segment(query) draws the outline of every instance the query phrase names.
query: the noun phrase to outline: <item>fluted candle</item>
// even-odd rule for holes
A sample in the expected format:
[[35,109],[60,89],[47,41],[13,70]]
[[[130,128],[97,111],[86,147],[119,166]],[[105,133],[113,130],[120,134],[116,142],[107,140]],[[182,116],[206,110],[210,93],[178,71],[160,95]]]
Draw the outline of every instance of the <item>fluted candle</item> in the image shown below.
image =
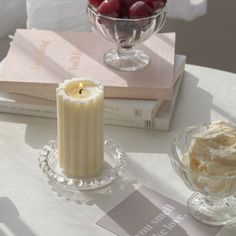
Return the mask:
[[92,176],[102,169],[104,162],[104,125],[103,116],[104,96],[103,87],[98,83],[86,78],[74,78],[70,80],[66,80],[63,84],[62,82],[57,89],[57,108],[58,142],[58,149],[59,163],[65,174],[69,177],[75,178]]

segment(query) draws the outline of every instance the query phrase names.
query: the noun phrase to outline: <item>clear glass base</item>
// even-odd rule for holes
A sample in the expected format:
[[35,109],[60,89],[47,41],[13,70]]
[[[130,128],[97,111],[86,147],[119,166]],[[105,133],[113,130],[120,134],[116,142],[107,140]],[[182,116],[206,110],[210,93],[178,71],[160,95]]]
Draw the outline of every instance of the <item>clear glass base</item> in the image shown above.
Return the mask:
[[134,49],[128,50],[130,49],[124,49],[120,50],[118,50],[114,49],[110,50],[104,54],[104,61],[107,65],[112,67],[113,68],[123,71],[133,71],[140,70],[146,67],[150,62],[150,57],[145,53],[141,50]]
[[50,182],[55,185],[55,184],[72,191],[83,190],[90,190],[100,188],[105,186],[109,184],[114,181],[117,177],[122,175],[126,165],[126,154],[115,141],[105,137],[104,144],[104,167],[97,175],[85,178],[86,177],[76,178],[71,178],[65,175],[63,171],[59,166],[58,156],[57,149],[57,141],[53,140],[49,142],[49,144],[45,145],[41,151],[38,159],[39,165],[43,172],[48,177]]
[[188,200],[188,207],[191,214],[194,218],[201,222],[211,225],[224,225],[232,221],[233,218],[236,217],[236,198],[233,196],[219,200],[215,200],[211,198],[207,198],[203,195],[199,193],[194,193]]

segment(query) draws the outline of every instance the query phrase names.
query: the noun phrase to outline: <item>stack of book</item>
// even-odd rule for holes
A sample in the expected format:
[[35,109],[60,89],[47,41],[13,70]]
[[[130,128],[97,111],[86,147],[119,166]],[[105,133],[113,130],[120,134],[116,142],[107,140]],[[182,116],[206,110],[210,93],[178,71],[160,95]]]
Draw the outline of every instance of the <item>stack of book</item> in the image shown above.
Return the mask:
[[86,32],[59,32],[36,30],[18,29],[15,34],[9,51],[0,70],[0,112],[12,113],[45,117],[52,118],[56,118],[56,111],[55,90],[59,83],[67,79],[80,76],[89,77],[104,84],[105,99],[104,112],[105,124],[132,127],[166,130],[170,128],[171,120],[180,88],[184,72],[186,57],[181,55],[175,55],[175,33],[170,33],[156,34],[139,46],[148,53],[152,60],[149,66],[143,70],[132,72],[123,72],[109,68],[103,62],[103,53],[114,46],[96,33]]

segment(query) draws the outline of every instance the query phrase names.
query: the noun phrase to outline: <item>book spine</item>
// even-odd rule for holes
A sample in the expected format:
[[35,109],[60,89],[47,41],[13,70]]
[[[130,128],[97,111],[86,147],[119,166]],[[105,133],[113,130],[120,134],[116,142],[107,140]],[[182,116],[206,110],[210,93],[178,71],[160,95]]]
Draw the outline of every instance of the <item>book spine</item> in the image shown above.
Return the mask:
[[56,96],[55,94],[39,93],[33,93],[29,91],[24,91],[26,92],[13,92],[16,94],[20,95],[29,96],[45,100],[50,101],[51,101],[55,102],[56,100]]
[[54,95],[52,94],[36,93],[27,92],[19,95],[24,95],[31,96],[37,98],[46,100],[55,102],[56,101],[56,97],[54,93]]
[[15,103],[8,101],[0,101],[0,112],[6,113],[17,114],[33,116],[49,118],[56,118],[56,107],[50,106],[37,105],[33,104]]
[[[121,87],[123,88],[115,87],[110,87],[106,86],[108,87],[104,87],[104,94],[105,98],[130,99],[138,99],[155,100],[160,99],[171,100],[172,94],[172,89],[162,88],[133,88]],[[18,82],[14,82],[14,86],[12,82],[0,81],[0,85],[1,89],[2,92],[15,93],[25,94],[30,91],[30,92],[34,94],[38,93],[55,94],[56,89],[58,85],[57,84],[35,83]]]
[[111,125],[127,127],[139,128],[150,129],[156,130],[157,129],[155,119],[150,119],[152,120],[146,119],[136,119],[132,117],[127,116],[123,116],[107,112],[104,112],[104,123],[107,125]]
[[157,100],[155,106],[154,104],[153,108],[149,108],[138,106],[137,106],[128,100],[124,100],[124,101],[120,102],[115,99],[105,99],[104,102],[104,112],[106,112],[116,114],[123,114],[134,118],[143,119],[152,119],[154,115],[158,110],[160,107],[162,103],[162,101],[161,100]]
[[[51,118],[56,118],[56,107],[43,106],[39,105],[29,105],[21,103],[14,103],[6,101],[2,102],[0,100],[0,112],[4,113],[15,114],[26,115],[38,117]],[[128,117],[124,118],[124,117],[117,116],[117,114],[106,112],[104,112],[104,124],[107,125],[113,125],[127,127],[141,128],[152,129],[156,129],[155,126],[155,120],[153,119],[151,120],[135,119],[132,117]]]
[[129,99],[138,99],[155,100],[160,99],[171,100],[172,94],[172,88],[132,88],[126,87],[122,88],[116,87],[104,87],[104,96],[107,98],[115,98],[120,99],[118,98]]
[[[104,112],[109,112],[117,114],[124,114],[131,117],[135,118],[144,119],[152,119],[161,106],[163,101],[161,100],[156,100],[155,105],[151,108],[137,106],[131,102],[134,102],[129,99],[123,99],[123,102],[119,99],[105,99],[104,102]],[[47,94],[40,93],[36,93],[26,92],[28,93],[24,93],[24,95],[32,96],[38,98],[47,100],[51,101],[55,101],[56,100],[55,96]],[[138,102],[140,101],[136,100],[138,104]]]

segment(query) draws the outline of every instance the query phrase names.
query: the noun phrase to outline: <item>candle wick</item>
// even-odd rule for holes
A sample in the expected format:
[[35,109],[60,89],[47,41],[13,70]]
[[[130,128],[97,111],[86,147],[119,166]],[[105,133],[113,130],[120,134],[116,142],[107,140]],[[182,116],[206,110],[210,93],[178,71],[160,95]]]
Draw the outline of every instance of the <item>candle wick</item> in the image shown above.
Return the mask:
[[83,89],[82,88],[79,90],[79,94],[82,94]]

